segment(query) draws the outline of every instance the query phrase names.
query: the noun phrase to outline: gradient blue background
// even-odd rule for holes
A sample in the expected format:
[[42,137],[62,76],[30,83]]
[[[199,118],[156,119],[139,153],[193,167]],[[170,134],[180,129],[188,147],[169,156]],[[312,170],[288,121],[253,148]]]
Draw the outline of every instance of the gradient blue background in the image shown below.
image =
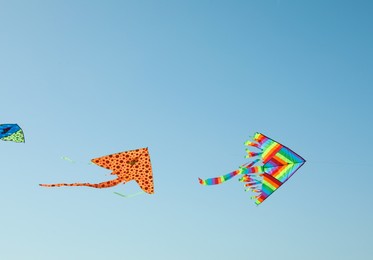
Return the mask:
[[[290,0],[194,1],[6,1],[0,2],[0,61],[1,123],[18,123],[26,134],[26,144],[1,142],[0,235],[0,259],[140,259],[220,259],[279,259],[283,260],[348,259],[368,259],[372,252],[373,224],[371,150],[372,144],[373,1]],[[234,170],[246,161],[243,142],[257,130],[287,145],[308,161],[292,179],[260,206],[255,206],[242,186],[236,179],[219,186],[202,187],[196,179],[218,176]],[[39,183],[68,182],[100,182],[111,178],[107,170],[87,164],[91,158],[142,147],[149,147],[155,178],[155,194],[125,199],[112,193],[132,194],[140,191],[134,181],[111,189],[71,188],[48,189],[39,187]],[[73,164],[63,160],[60,156],[67,156],[78,162]]]

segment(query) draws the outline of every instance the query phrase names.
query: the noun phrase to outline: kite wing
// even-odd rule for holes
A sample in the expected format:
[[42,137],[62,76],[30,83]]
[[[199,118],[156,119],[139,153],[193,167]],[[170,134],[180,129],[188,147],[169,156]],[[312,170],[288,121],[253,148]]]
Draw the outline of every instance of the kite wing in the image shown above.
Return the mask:
[[16,124],[0,124],[0,139],[4,141],[11,141],[19,143],[25,142],[24,134],[21,128]]
[[256,133],[252,140],[245,142],[245,145],[255,149],[257,151],[246,150],[247,153],[246,158],[251,158],[255,159],[251,163],[240,166],[239,170],[233,172],[222,176],[208,179],[205,180],[199,179],[199,182],[203,185],[213,185],[222,183],[232,178],[237,175],[243,175],[238,181],[246,182],[245,187],[247,187],[246,191],[253,191],[256,195],[252,197],[257,205],[261,203],[271,195],[276,190],[288,180],[306,161],[300,156],[287,147],[260,133]]
[[107,188],[115,186],[121,183],[125,183],[132,180],[135,180],[143,191],[149,194],[154,194],[154,188],[152,170],[148,148],[139,149],[113,154],[93,159],[91,161],[97,165],[112,171],[111,175],[117,175],[116,179],[96,184],[86,183],[76,183],[68,184],[64,183],[56,184],[40,184],[40,186],[47,187],[76,186],[86,186],[96,188]]

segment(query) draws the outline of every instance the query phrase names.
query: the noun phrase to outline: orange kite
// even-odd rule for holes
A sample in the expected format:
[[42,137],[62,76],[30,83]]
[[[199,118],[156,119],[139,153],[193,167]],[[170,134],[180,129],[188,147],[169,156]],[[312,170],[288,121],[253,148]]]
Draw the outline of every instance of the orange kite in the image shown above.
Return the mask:
[[148,148],[142,148],[140,149],[132,150],[105,156],[90,160],[97,165],[112,171],[111,175],[117,175],[116,179],[96,184],[86,183],[75,183],[69,184],[65,183],[53,184],[39,184],[40,186],[47,187],[76,186],[86,186],[96,188],[107,188],[115,186],[122,183],[124,184],[129,181],[135,180],[143,191],[149,194],[154,194],[154,188],[152,170]]

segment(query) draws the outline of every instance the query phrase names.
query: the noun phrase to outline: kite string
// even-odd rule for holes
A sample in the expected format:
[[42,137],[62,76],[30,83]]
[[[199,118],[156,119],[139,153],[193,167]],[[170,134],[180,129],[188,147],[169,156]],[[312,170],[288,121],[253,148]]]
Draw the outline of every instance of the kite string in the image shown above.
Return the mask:
[[[76,163],[76,161],[75,161],[70,158],[66,156],[63,156],[60,158],[71,163]],[[86,164],[93,165],[95,164],[91,162],[90,162]]]
[[117,192],[113,192],[113,193],[125,198],[130,198],[135,197],[139,195],[145,194],[145,192],[141,191],[133,194],[127,195],[125,195]]

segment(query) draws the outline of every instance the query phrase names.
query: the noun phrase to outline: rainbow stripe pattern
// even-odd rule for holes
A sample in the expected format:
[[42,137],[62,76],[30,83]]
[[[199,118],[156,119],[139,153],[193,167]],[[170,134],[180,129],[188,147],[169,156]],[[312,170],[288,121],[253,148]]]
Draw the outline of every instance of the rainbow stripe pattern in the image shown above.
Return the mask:
[[260,133],[255,133],[254,137],[250,140],[245,142],[245,145],[258,150],[256,151],[246,150],[246,158],[254,158],[251,163],[240,166],[239,170],[234,171],[225,175],[219,177],[211,178],[205,180],[199,179],[200,184],[205,185],[213,185],[220,184],[238,175],[243,175],[238,181],[245,182],[246,191],[252,191],[255,195],[251,197],[258,206],[260,204],[265,200],[291,177],[305,162],[303,158],[287,147]]

